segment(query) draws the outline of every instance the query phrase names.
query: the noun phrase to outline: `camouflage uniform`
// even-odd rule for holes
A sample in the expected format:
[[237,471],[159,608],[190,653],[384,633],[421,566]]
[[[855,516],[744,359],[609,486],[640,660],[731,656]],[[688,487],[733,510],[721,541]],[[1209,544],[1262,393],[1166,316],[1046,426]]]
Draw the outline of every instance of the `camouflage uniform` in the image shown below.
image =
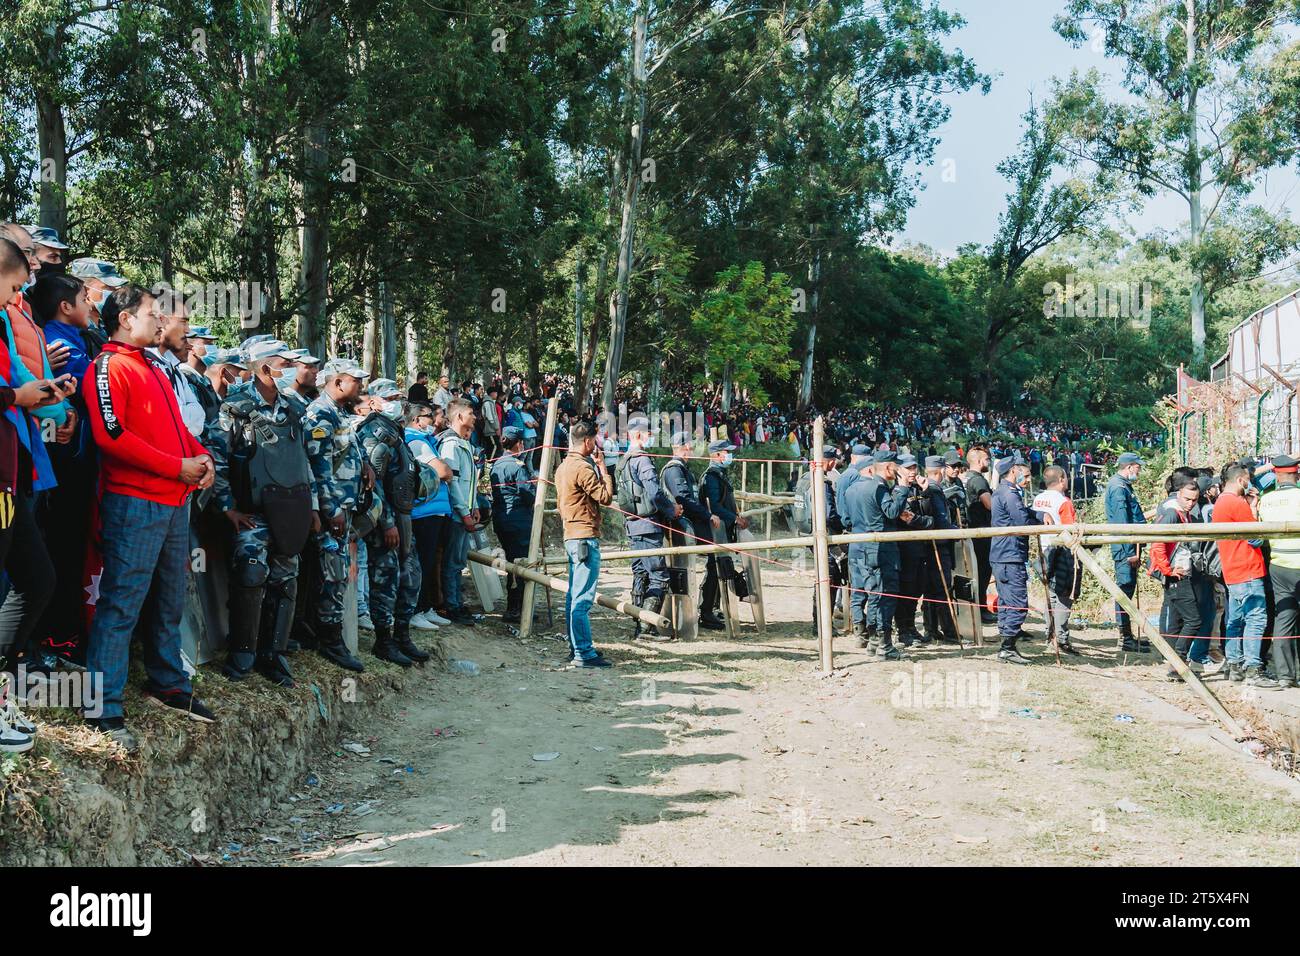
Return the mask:
[[[304,428],[307,434],[307,449],[313,476],[313,488],[326,526],[312,536],[319,555],[321,586],[317,609],[317,620],[323,624],[339,624],[343,623],[344,601],[350,569],[351,522],[362,493],[363,455],[355,428],[355,418],[343,410],[326,392],[311,403],[304,418]],[[348,525],[343,538],[336,538],[328,529],[328,520],[341,513],[345,515]]]
[[[415,611],[422,576],[409,533],[409,514],[403,515],[395,508],[388,491],[389,479],[404,469],[402,454],[410,455],[409,449],[404,451],[396,447],[396,442],[405,442],[385,429],[371,415],[362,426],[360,436],[363,452],[376,474],[375,494],[383,501],[381,516],[375,528],[366,539],[371,593],[370,603],[371,617],[377,627],[393,628],[408,624]],[[408,520],[408,529],[401,536],[399,547],[391,550],[384,545],[384,532],[399,525],[404,519]]]
[[[246,675],[255,649],[260,660],[275,658],[275,681],[291,686],[283,660],[296,599],[299,556],[276,553],[272,548],[271,532],[264,515],[252,510],[260,507],[259,491],[249,500],[237,500],[231,468],[239,449],[255,448],[254,461],[261,455],[260,467],[280,467],[290,476],[279,483],[288,486],[294,477],[311,478],[302,419],[308,407],[296,393],[280,388],[273,402],[267,403],[254,380],[231,387],[219,411],[220,438],[211,448],[216,468],[213,497],[220,511],[240,510],[249,516],[254,526],[237,531],[232,556],[231,620],[229,640],[230,658],[225,672],[236,680]],[[277,445],[283,438],[292,443],[286,447]],[[312,508],[318,507],[313,493]]]

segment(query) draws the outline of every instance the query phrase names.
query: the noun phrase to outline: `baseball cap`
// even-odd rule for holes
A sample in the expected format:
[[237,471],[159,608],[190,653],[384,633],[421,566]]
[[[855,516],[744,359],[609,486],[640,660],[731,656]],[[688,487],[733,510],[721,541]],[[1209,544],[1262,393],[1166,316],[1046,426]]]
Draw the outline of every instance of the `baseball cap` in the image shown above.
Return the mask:
[[1122,467],[1133,464],[1141,464],[1141,457],[1137,454],[1133,452],[1124,452],[1119,455],[1117,461],[1118,465]]
[[321,364],[321,360],[310,354],[309,350],[302,348],[290,350],[293,360],[301,364],[317,365]]
[[938,469],[944,467],[944,458],[940,456],[926,456],[924,460],[924,466],[927,470],[932,469]]
[[953,466],[961,464],[963,460],[960,454],[954,449],[947,451],[943,457],[943,463],[949,466]]
[[386,399],[393,398],[400,398],[402,395],[400,388],[394,380],[386,378],[380,378],[372,382],[368,385],[366,390],[368,394]]
[[709,454],[722,451],[732,451],[736,450],[736,446],[731,443],[726,439],[719,439],[710,443],[708,447]]
[[502,429],[502,437],[506,442],[513,442],[524,439],[524,432],[516,426],[508,426]]
[[347,375],[364,382],[368,376],[365,370],[353,360],[348,358],[334,358],[327,361],[318,372],[316,378],[316,383],[319,388],[338,375]]
[[187,338],[192,339],[199,339],[207,341],[217,341],[218,337],[212,333],[209,327],[205,326],[191,326]]
[[671,447],[691,446],[693,442],[691,434],[686,431],[678,431],[671,436],[670,443]]
[[859,443],[853,445],[851,449],[851,455],[854,457],[862,457],[870,454],[870,450],[868,446],[864,444]]
[[900,454],[897,460],[900,467],[915,467],[917,464],[917,458],[911,454]]
[[285,343],[279,340],[271,339],[254,343],[242,350],[250,362],[257,362],[276,357],[292,359],[292,352]]
[[83,279],[96,279],[113,288],[119,287],[126,284],[127,279],[119,274],[114,264],[105,260],[88,257],[84,257],[72,261],[69,265],[68,272],[72,276]]
[[51,227],[27,226],[25,228],[29,233],[34,241],[38,244],[57,249],[69,249],[67,245],[61,242],[57,231]]
[[897,453],[891,450],[878,450],[873,457],[873,464],[895,463],[899,463],[899,457]]
[[649,432],[650,428],[650,424],[649,419],[643,416],[635,416],[629,420],[627,426],[629,431]]

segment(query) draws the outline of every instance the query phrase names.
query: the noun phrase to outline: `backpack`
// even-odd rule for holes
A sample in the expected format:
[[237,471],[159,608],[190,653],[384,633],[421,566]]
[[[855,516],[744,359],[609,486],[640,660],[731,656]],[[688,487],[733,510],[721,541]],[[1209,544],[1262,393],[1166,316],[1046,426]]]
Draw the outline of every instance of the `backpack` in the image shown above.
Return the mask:
[[637,484],[630,468],[631,461],[638,457],[643,457],[643,452],[633,455],[625,455],[618,461],[615,471],[616,502],[619,508],[629,516],[648,517],[655,514],[654,502],[648,500],[643,487]]
[[792,506],[792,521],[798,534],[811,534],[813,530],[813,517],[812,490],[811,477],[812,473],[811,469],[801,476],[795,486],[795,496]]

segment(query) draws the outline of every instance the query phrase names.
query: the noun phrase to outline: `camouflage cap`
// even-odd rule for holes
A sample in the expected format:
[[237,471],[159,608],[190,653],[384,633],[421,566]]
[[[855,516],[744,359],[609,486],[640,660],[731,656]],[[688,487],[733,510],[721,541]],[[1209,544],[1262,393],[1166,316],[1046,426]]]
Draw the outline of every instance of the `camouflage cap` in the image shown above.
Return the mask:
[[370,383],[366,390],[368,394],[387,399],[402,397],[402,393],[400,388],[394,380],[386,378],[380,378]]
[[69,264],[68,273],[76,278],[87,279],[96,279],[113,288],[119,287],[126,284],[128,280],[119,274],[114,264],[105,260],[87,257],[74,260]]

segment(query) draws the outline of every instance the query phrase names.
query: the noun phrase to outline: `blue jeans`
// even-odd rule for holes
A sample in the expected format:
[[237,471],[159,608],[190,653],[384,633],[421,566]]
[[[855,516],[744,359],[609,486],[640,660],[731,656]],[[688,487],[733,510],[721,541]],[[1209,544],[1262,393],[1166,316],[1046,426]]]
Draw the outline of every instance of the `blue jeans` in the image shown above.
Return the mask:
[[[593,647],[589,615],[590,609],[595,601],[600,564],[599,538],[583,539],[566,539],[564,543],[568,559],[569,585],[566,595],[566,615],[570,645],[575,657],[584,660],[590,660],[600,655]],[[586,552],[585,560],[580,557],[584,544]]]
[[[149,626],[144,638],[144,663],[151,689],[160,692],[191,692],[190,680],[184,672],[181,655],[181,626],[189,575],[189,506],[164,505],[119,494],[105,493],[101,503],[103,559],[96,610],[88,642],[87,668],[103,675],[103,717],[123,716],[123,693],[126,682],[132,633],[145,610]],[[153,608],[144,607],[152,587]]]
[[1263,578],[1227,585],[1229,599],[1226,620],[1226,657],[1230,663],[1247,667],[1262,667],[1261,653],[1263,636],[1267,623],[1267,611]]
[[451,531],[444,551],[443,588],[444,599],[449,611],[455,611],[463,608],[461,589],[461,576],[468,564],[469,534],[460,519],[453,515],[451,519]]

